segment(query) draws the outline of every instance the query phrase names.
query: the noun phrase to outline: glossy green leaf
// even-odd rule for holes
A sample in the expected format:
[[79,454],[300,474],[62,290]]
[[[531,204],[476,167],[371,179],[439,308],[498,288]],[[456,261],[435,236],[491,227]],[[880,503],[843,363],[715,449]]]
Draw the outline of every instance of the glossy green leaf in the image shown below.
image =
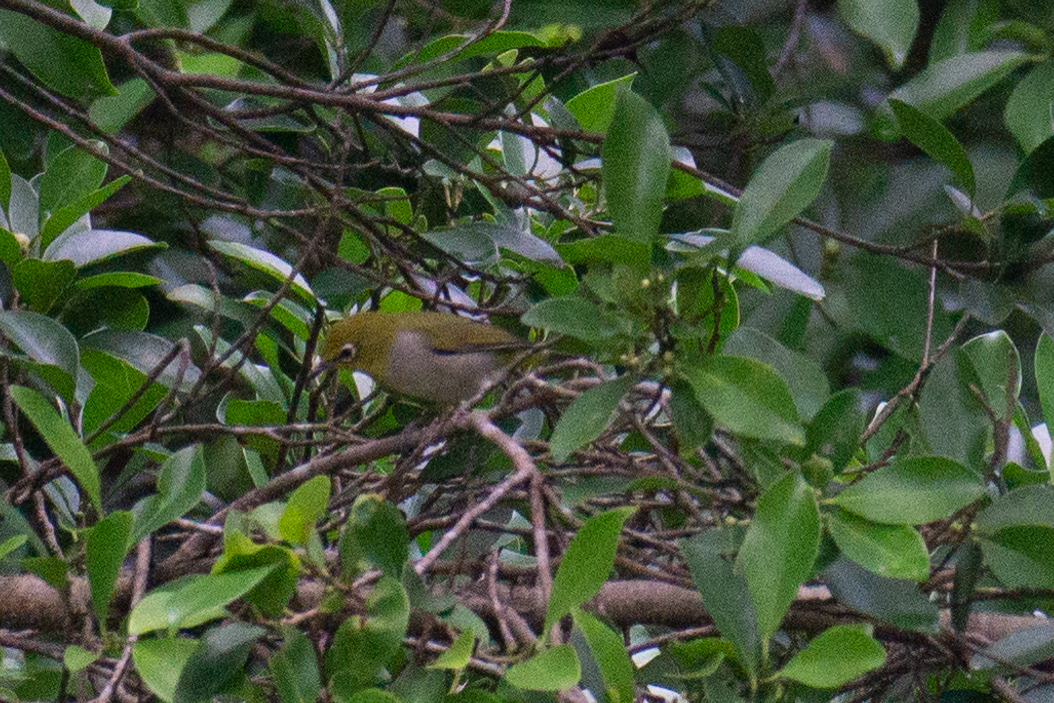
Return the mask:
[[581,665],[574,650],[571,645],[562,645],[544,650],[527,661],[510,666],[506,674],[506,680],[512,685],[525,690],[540,691],[561,691],[574,687],[581,679]]
[[173,703],[198,703],[203,700],[211,700],[213,696],[223,691],[225,686],[236,677],[242,677],[252,646],[267,633],[264,628],[239,622],[233,622],[207,631],[202,637],[186,662],[180,675],[173,696]]
[[620,532],[626,519],[635,512],[637,508],[628,506],[611,510],[589,518],[568,544],[553,581],[553,586],[543,629],[547,630],[575,607],[582,605],[596,595],[610,574],[615,559]]
[[942,120],[948,117],[955,111],[1000,81],[1017,67],[1029,59],[1028,55],[1020,51],[992,50],[954,56],[927,67],[907,83],[894,91],[890,97],[912,105],[936,120]]
[[731,231],[735,244],[741,248],[764,241],[804,210],[818,195],[826,178],[833,141],[805,138],[782,147],[764,160],[752,176],[735,207]]
[[[80,342],[86,347],[93,348],[127,362],[142,373],[149,375],[172,349],[173,343],[159,336],[142,332],[123,330],[101,330],[84,337]],[[180,362],[177,358],[168,364],[157,378],[158,383],[166,387],[171,387],[176,381]],[[191,362],[186,368],[181,380],[184,385],[195,383],[200,376],[200,370]],[[4,325],[0,316],[0,329]]]
[[721,536],[714,529],[680,543],[680,550],[688,566],[692,581],[700,595],[704,606],[723,637],[731,642],[741,663],[748,671],[752,679],[757,676],[757,669],[761,651],[756,612],[744,575],[735,570],[733,562],[722,553]]
[[77,280],[75,286],[82,290],[89,290],[94,288],[107,287],[140,288],[153,286],[161,283],[161,279],[148,275],[135,272],[123,271],[98,274]]
[[77,375],[79,362],[79,351],[77,342],[68,330],[51,318],[38,313],[26,311],[0,311],[0,331],[19,347],[31,360],[40,364],[55,366],[67,376],[71,384]]
[[988,26],[995,18],[992,12],[995,6],[985,3],[980,3],[976,0],[953,0],[944,6],[934,31],[928,57],[929,63],[933,64],[948,58],[981,49],[988,38]]
[[992,536],[1002,528],[1013,525],[1036,525],[1054,528],[1054,485],[1046,484],[1033,484],[1022,486],[996,498],[975,517],[974,527],[979,535]]
[[99,49],[82,40],[56,30],[35,21],[23,14],[7,10],[0,10],[0,40],[36,78],[53,90],[69,98],[79,98],[115,94],[116,90],[110,81]]
[[1054,658],[1054,624],[1047,622],[1019,629],[998,640],[973,656],[971,663],[971,669],[982,671],[1002,670],[1008,673],[1024,669]]
[[[39,181],[40,207],[43,213],[50,215],[95,191],[100,187],[107,171],[107,164],[92,154],[77,147],[69,147],[50,160]],[[105,149],[104,144],[96,142],[95,147]]]
[[89,117],[93,123],[109,135],[117,132],[154,100],[156,95],[144,79],[137,77],[129,80],[120,85],[115,95],[99,98],[92,102],[89,112]]
[[572,295],[548,299],[534,305],[520,318],[525,325],[542,328],[554,333],[571,336],[587,341],[596,341],[616,335],[621,330],[618,322],[610,313],[584,298]]
[[273,571],[276,564],[242,571],[198,576],[176,590],[159,590],[149,593],[133,610],[128,624],[129,634],[141,634],[160,629],[171,629],[194,626],[210,619],[224,616],[223,608],[249,591]]
[[1054,541],[1054,528],[1043,525],[1025,525],[1007,526],[989,537],[980,540],[985,564],[1000,582],[1007,588],[1024,588],[1047,589],[1054,588],[1054,551],[1049,548]]
[[881,576],[910,579],[921,582],[929,578],[929,554],[922,536],[911,525],[891,525],[872,522],[842,510],[836,510],[828,515],[828,528],[832,537],[842,553],[854,561]]
[[463,670],[468,664],[475,646],[476,638],[472,628],[468,628],[459,633],[448,649],[440,654],[429,666],[429,668],[440,669]]
[[367,562],[393,578],[401,578],[408,555],[410,538],[404,515],[397,507],[376,494],[364,494],[358,496],[353,504],[339,542],[339,550],[344,578],[349,578],[359,574],[367,567],[359,562]]
[[188,660],[198,645],[198,641],[194,639],[178,638],[165,638],[161,639],[140,639],[133,645],[133,658],[137,672],[151,692],[167,703],[172,702],[179,678]]
[[53,308],[76,278],[76,269],[70,261],[60,261],[50,262],[37,259],[23,259],[15,265],[11,272],[12,282],[19,293],[20,301],[36,312],[47,313]]
[[662,216],[665,191],[670,169],[670,147],[669,136],[659,114],[648,101],[627,89],[618,96],[613,122],[601,147],[603,184],[615,234],[635,242],[650,243],[656,236]]
[[795,680],[815,688],[836,688],[865,673],[881,667],[885,663],[886,653],[881,644],[868,634],[863,625],[835,625],[814,638],[805,648],[796,654],[779,673],[781,677]]
[[135,543],[171,521],[181,517],[193,508],[200,500],[206,484],[206,474],[202,446],[197,443],[172,454],[162,464],[157,480],[157,493],[147,498],[136,506],[135,512],[136,516],[130,542]]
[[806,430],[806,444],[803,454],[807,459],[814,455],[831,461],[831,470],[836,474],[841,473],[860,446],[860,440],[865,428],[865,420],[862,410],[863,403],[858,389],[846,389],[831,396],[813,419]]
[[939,631],[940,607],[920,591],[918,583],[905,579],[896,579],[880,576],[844,556],[828,567],[825,573],[825,581],[838,601],[901,629],[932,635]]
[[919,400],[919,413],[923,434],[932,452],[969,465],[975,465],[982,460],[991,424],[980,402],[970,387],[978,385],[972,364],[962,349],[952,349],[932,368]]
[[909,140],[933,159],[947,167],[952,173],[959,185],[972,197],[975,192],[975,180],[973,167],[964,148],[954,136],[937,120],[913,106],[895,99],[890,99],[889,103],[897,120],[901,133]]
[[[95,382],[85,402],[82,417],[82,430],[85,435],[91,435],[117,412],[125,411],[123,415],[112,422],[106,432],[91,443],[88,447],[95,449],[116,434],[129,431],[155,410],[166,394],[165,389],[159,384],[151,384],[146,390],[142,391],[146,376],[125,362],[91,348],[86,348],[82,351],[81,364]],[[141,395],[131,407],[124,411],[126,405],[141,390]]]
[[621,93],[630,91],[636,73],[632,73],[616,79],[593,86],[568,100],[565,106],[567,112],[574,116],[583,131],[601,134],[606,133],[616,111],[617,100]]
[[1044,421],[1048,428],[1054,427],[1054,341],[1047,334],[1041,333],[1037,342],[1034,359],[1034,370],[1036,383]]
[[40,236],[40,245],[42,249],[46,249],[56,237],[74,225],[94,208],[102,203],[132,179],[130,175],[123,175],[113,180],[105,186],[83,195],[75,201],[63,206],[51,213],[41,229]]
[[268,251],[255,248],[240,243],[213,240],[208,243],[210,247],[224,255],[240,262],[251,268],[261,272],[282,283],[292,275],[292,289],[306,302],[313,305],[315,301],[315,297],[306,280],[298,272],[294,275],[291,265]]
[[916,0],[837,0],[840,13],[853,30],[865,36],[881,48],[889,65],[894,69],[900,69],[906,60],[917,30],[919,21],[919,10]]
[[988,405],[995,413],[997,418],[1006,420],[1011,417],[1017,405],[1017,400],[1021,390],[1022,376],[1020,357],[1015,345],[1005,331],[997,330],[973,338],[963,345],[962,349],[971,362],[982,393]]
[[333,696],[338,700],[347,699],[356,692],[373,685],[381,669],[401,646],[409,623],[410,605],[405,591],[399,583],[390,577],[382,576],[367,598],[366,609],[368,617],[363,624],[361,616],[352,616],[341,624],[326,655],[326,670]]
[[[11,173],[11,190],[7,212],[11,231],[17,234],[23,235],[30,240],[36,237],[39,232],[39,222],[40,218],[39,197],[33,185],[28,181],[22,178],[16,173]],[[23,241],[24,248],[28,248],[29,242]]]
[[[1045,140],[1034,149],[1019,166],[1015,173],[1007,190],[1007,198],[1021,192],[1040,198],[1047,199],[1054,197],[1054,146],[1054,136]],[[1042,236],[1046,232],[1040,231],[1037,235]],[[1004,214],[1003,222],[1005,228],[1006,218]]]
[[604,382],[586,391],[573,401],[558,421],[550,442],[550,450],[555,461],[562,463],[575,451],[596,439],[606,430],[614,417],[620,401],[633,384],[634,380],[631,376],[623,376],[614,380]]
[[85,541],[85,564],[91,589],[93,608],[100,624],[105,627],[108,615],[110,602],[121,567],[131,545],[130,538],[133,519],[132,513],[125,511],[115,511],[98,522],[90,531]]
[[1007,127],[1015,138],[1025,154],[1029,154],[1044,141],[1054,135],[1054,124],[1052,124],[1052,101],[1054,101],[1054,60],[1049,59],[1031,70],[1015,87],[1006,105],[1004,117]]
[[[223,552],[213,566],[212,574],[238,573],[264,567],[270,567],[274,569],[242,596],[243,600],[255,606],[264,614],[271,617],[279,617],[295,594],[296,585],[302,571],[300,558],[293,550],[283,545],[271,543],[257,544],[239,530],[229,528],[225,530]],[[277,531],[272,522],[263,525],[269,536]],[[313,545],[309,541],[308,546],[309,555]],[[261,506],[253,515],[265,509]]]
[[313,531],[317,522],[326,513],[330,490],[330,482],[328,476],[316,476],[298,487],[291,495],[278,523],[278,527],[283,539],[289,542],[302,544],[307,542],[309,533]]
[[763,641],[774,636],[787,609],[796,596],[800,584],[810,576],[819,550],[820,536],[819,515],[814,491],[797,472],[791,472],[767,488],[758,499],[758,506],[738,555],[738,562],[743,570],[756,611],[759,635]]
[[66,647],[63,653],[63,664],[71,673],[75,673],[84,669],[98,659],[100,655],[77,645],[71,645]]
[[941,457],[916,457],[895,461],[891,464],[877,469],[833,498],[835,504],[875,522],[906,525],[921,524],[944,518],[984,495],[984,484],[980,476],[960,463]]
[[314,703],[317,699],[322,686],[317,660],[314,648],[303,632],[292,626],[283,626],[282,631],[283,645],[271,655],[268,664],[281,703]]
[[602,677],[604,684],[607,703],[631,703],[634,699],[634,666],[624,646],[622,636],[605,625],[593,615],[576,607],[572,611],[575,626],[582,632]]
[[827,399],[830,392],[828,382],[823,370],[815,360],[784,346],[778,341],[762,332],[748,327],[740,327],[729,336],[723,348],[725,354],[755,359],[773,368],[787,384],[801,418],[807,420],[813,418]]
[[9,390],[11,398],[37,429],[45,441],[71,472],[88,496],[98,512],[102,513],[101,493],[98,469],[89,451],[75,431],[63,417],[35,390],[22,386],[11,386]]
[[167,246],[134,233],[110,230],[68,230],[55,238],[45,251],[42,258],[47,261],[71,260],[78,269],[101,262],[111,258],[147,248]]
[[9,554],[23,546],[27,541],[27,536],[23,534],[24,535],[15,535],[8,538],[1,543],[0,544],[0,559],[4,558]]
[[804,429],[799,425],[797,408],[785,382],[771,367],[752,359],[723,355],[712,357],[702,366],[686,370],[684,376],[694,388],[699,401],[713,417],[716,423],[746,437],[800,445],[805,443]]

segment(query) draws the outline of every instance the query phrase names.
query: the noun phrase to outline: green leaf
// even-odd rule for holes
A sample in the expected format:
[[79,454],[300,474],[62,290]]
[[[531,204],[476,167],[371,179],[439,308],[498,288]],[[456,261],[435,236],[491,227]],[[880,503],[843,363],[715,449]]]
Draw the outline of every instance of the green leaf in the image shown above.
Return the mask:
[[634,699],[634,666],[624,646],[622,636],[605,625],[593,615],[576,607],[571,611],[575,625],[582,632],[602,677],[604,683],[607,703],[632,703]]
[[300,486],[292,493],[278,522],[278,528],[283,539],[289,542],[300,544],[306,543],[317,522],[326,512],[330,491],[330,482],[328,476],[316,476]]
[[[1034,149],[1019,166],[1015,173],[1007,190],[1007,198],[1023,191],[1030,195],[1044,199],[1054,198],[1054,137],[1045,140]],[[1005,214],[1002,221],[1006,222]],[[1040,236],[1046,232],[1040,231]]]
[[1054,550],[1049,549],[1054,540],[1054,528],[1042,525],[1011,525],[1000,530],[990,537],[980,540],[985,565],[1006,588],[1024,588],[1047,589],[1054,588]]
[[1054,624],[1046,622],[1030,627],[1020,628],[990,645],[981,652],[977,652],[971,660],[971,666],[973,670],[987,671],[996,670],[1010,673],[1031,667],[1054,657]]
[[131,180],[131,176],[124,175],[113,180],[105,186],[84,195],[77,200],[56,210],[47,219],[40,231],[40,247],[45,250],[57,236],[65,231]]
[[75,673],[84,669],[98,659],[100,655],[76,645],[71,645],[66,647],[63,653],[63,664],[71,673]]
[[839,557],[825,572],[825,581],[839,602],[899,628],[929,635],[939,632],[940,608],[920,591],[918,583],[904,579],[895,579],[880,576],[845,557]]
[[731,230],[733,238],[739,248],[764,241],[804,210],[818,195],[826,177],[833,141],[807,138],[782,147],[764,160],[750,179],[735,208]]
[[253,644],[267,633],[264,628],[236,622],[207,630],[187,660],[179,677],[173,696],[173,703],[198,703],[204,700],[211,700],[214,695],[222,692],[227,684],[237,677],[242,676]]
[[962,349],[953,349],[932,368],[919,400],[919,414],[925,439],[932,452],[973,466],[982,460],[987,439],[990,434],[990,423],[980,402],[971,389],[978,386],[972,364]]
[[170,522],[183,516],[199,502],[206,485],[206,473],[202,445],[196,444],[184,448],[168,457],[162,465],[156,482],[157,494],[150,496],[136,506],[135,513],[136,517],[131,537],[133,544]]
[[314,306],[316,299],[307,282],[299,273],[293,274],[292,266],[270,252],[234,242],[216,241],[208,241],[209,246],[222,254],[242,263],[251,268],[261,272],[280,282],[292,276],[292,289],[306,302]]
[[836,474],[841,473],[858,449],[865,426],[865,420],[862,410],[863,405],[859,389],[850,388],[839,392],[830,397],[814,418],[806,430],[807,441],[802,455],[807,459],[814,455],[827,459],[831,462],[831,469]]
[[114,134],[153,101],[156,95],[146,81],[136,76],[120,85],[115,95],[98,98],[92,104],[89,110],[89,117],[93,123],[108,134]]
[[619,95],[612,124],[603,142],[601,149],[603,184],[615,234],[635,242],[650,243],[656,237],[663,211],[663,201],[670,168],[670,144],[668,134],[660,116],[648,101],[627,89]]
[[812,358],[783,346],[780,342],[760,331],[747,327],[739,327],[729,336],[723,348],[725,354],[755,359],[772,367],[785,381],[801,417],[806,420],[813,418],[827,399],[830,391],[826,376],[819,364]]
[[684,376],[694,388],[698,400],[714,418],[715,422],[737,434],[758,439],[801,445],[805,440],[804,431],[798,421],[797,409],[785,382],[772,368],[753,359],[723,355],[710,358],[703,366],[686,370]]
[[7,10],[0,10],[0,40],[37,79],[53,90],[69,98],[90,97],[115,94],[116,90],[110,81],[99,49],[82,40],[56,30],[35,21],[23,14]]
[[815,688],[836,688],[865,673],[881,667],[885,663],[886,653],[881,644],[869,635],[863,625],[835,625],[816,637],[802,650],[796,654],[779,673],[781,677],[795,680]]
[[405,591],[399,582],[387,576],[382,576],[368,596],[366,605],[367,619],[363,624],[361,616],[352,616],[341,624],[326,655],[326,669],[333,695],[338,700],[349,698],[355,692],[373,685],[381,669],[401,647],[409,621],[410,609],[409,602]]
[[980,384],[980,389],[990,407],[999,419],[1009,420],[1017,407],[1017,400],[1021,390],[1022,376],[1020,356],[1010,337],[1001,329],[972,338],[961,347],[963,351],[972,363],[973,369]]
[[[143,374],[151,374],[173,347],[173,343],[159,336],[142,332],[123,330],[101,330],[84,337],[81,341],[85,347],[96,349],[128,363]],[[158,383],[169,388],[176,383],[179,364],[178,358],[168,364],[157,378]],[[183,385],[195,383],[200,376],[200,370],[190,363],[182,377]],[[0,313],[0,328],[3,327],[2,313]]]
[[435,669],[443,669],[460,670],[465,668],[468,664],[475,646],[476,638],[472,628],[467,628],[460,633],[447,650],[441,653],[428,667]]
[[79,362],[79,351],[77,342],[67,329],[51,318],[38,313],[26,311],[0,311],[0,331],[19,347],[30,359],[39,364],[57,367],[67,378],[71,392],[73,382],[77,377]]
[[745,574],[750,593],[756,609],[759,635],[764,642],[775,634],[787,609],[796,596],[800,584],[812,574],[813,566],[819,551],[820,537],[819,515],[814,491],[797,472],[791,472],[765,490],[759,498],[756,511],[738,555],[738,562]]
[[908,55],[919,23],[919,10],[916,0],[838,0],[838,7],[841,15],[854,31],[867,37],[881,48],[889,65],[898,70],[902,67]]
[[731,642],[741,663],[748,671],[752,680],[756,678],[761,649],[755,608],[743,574],[736,571],[733,562],[725,556],[721,538],[732,530],[710,530],[680,543],[680,550],[688,566],[692,581],[700,595],[704,606],[713,619],[722,636]]
[[130,538],[133,516],[129,511],[116,511],[107,516],[92,528],[85,541],[85,565],[90,583],[93,606],[100,625],[105,628],[109,610],[109,605],[121,567],[131,545]]
[[831,536],[843,554],[876,574],[893,578],[904,578],[922,582],[929,578],[929,555],[923,537],[910,525],[891,525],[875,523],[842,510],[836,510],[828,515],[828,526]]
[[153,286],[161,283],[161,279],[149,275],[127,271],[117,271],[90,276],[76,281],[76,288],[83,290],[88,290],[103,287],[139,288]]
[[0,544],[0,559],[4,558],[9,554],[21,547],[27,542],[27,536],[23,534],[19,534],[10,537]]
[[[41,212],[48,216],[94,192],[100,187],[107,171],[107,164],[92,154],[72,145],[48,161],[47,169],[39,179],[39,195]],[[95,148],[106,149],[102,143],[93,142]]]
[[46,314],[52,309],[76,278],[76,269],[70,261],[47,262],[36,259],[23,259],[16,264],[12,270],[12,282],[19,293],[20,300],[34,311]]
[[1054,427],[1054,340],[1043,332],[1038,339],[1035,352],[1034,363],[1035,377],[1044,420],[1048,428]]
[[[237,573],[262,567],[273,567],[272,571],[242,596],[245,601],[255,606],[266,616],[279,617],[295,593],[297,581],[302,572],[300,559],[292,549],[278,544],[256,544],[237,529],[225,529],[223,553],[213,566],[212,574]],[[276,530],[271,523],[265,523],[264,527],[270,538]],[[254,517],[267,508],[262,506],[253,513]]]
[[41,395],[31,388],[12,385],[10,389],[11,398],[37,429],[44,440],[67,467],[87,494],[98,512],[102,514],[100,481],[97,467],[89,451],[75,431]]
[[569,645],[562,645],[544,650],[527,661],[514,665],[507,670],[506,679],[512,685],[525,690],[544,691],[560,691],[575,687],[581,678],[581,666],[573,647]]
[[636,511],[636,507],[628,506],[607,511],[588,519],[572,539],[565,551],[554,579],[543,630],[547,631],[575,607],[583,604],[595,596],[608,578],[615,559],[620,531],[626,519]]
[[156,590],[148,594],[132,611],[128,625],[129,634],[141,634],[160,629],[175,629],[195,626],[204,622],[224,615],[223,608],[252,589],[275,569],[276,563],[258,568],[220,574],[199,575],[175,590]]
[[0,150],[0,211],[7,212],[9,207],[9,201],[11,193],[11,171],[7,159],[2,150]]
[[972,165],[964,148],[942,123],[913,106],[895,99],[890,99],[889,103],[897,120],[901,133],[910,141],[939,163],[943,164],[951,171],[957,182],[973,198],[975,191],[975,179]]
[[100,436],[88,446],[93,450],[105,445],[113,436],[130,430],[140,423],[145,417],[155,410],[166,394],[165,390],[160,384],[152,383],[144,392],[142,389],[147,377],[126,363],[111,356],[86,347],[81,354],[81,364],[95,382],[85,402],[82,417],[82,432],[86,435],[94,433],[100,426],[128,403],[136,393],[142,393],[137,401]]
[[617,320],[604,309],[580,296],[570,295],[556,298],[550,298],[536,304],[521,316],[521,320],[525,325],[542,328],[554,333],[571,336],[586,341],[597,341],[614,336],[621,331]]
[[1014,88],[1006,105],[1004,116],[1006,125],[1021,147],[1025,154],[1029,154],[1044,141],[1054,135],[1051,112],[1054,93],[1054,60],[1048,59],[1031,70]]
[[196,649],[198,641],[193,639],[174,638],[140,639],[133,645],[133,659],[137,672],[151,692],[167,703],[172,701],[180,675],[191,655]]
[[361,573],[360,561],[365,561],[380,569],[383,573],[394,578],[400,579],[407,559],[410,538],[405,518],[399,509],[376,494],[361,494],[355,500],[340,538],[339,547],[343,577],[348,578]]
[[601,134],[606,133],[615,114],[618,98],[621,93],[630,91],[636,72],[616,79],[593,86],[573,97],[565,105],[567,111],[576,118],[583,131]]
[[268,664],[281,703],[316,703],[322,684],[314,648],[304,633],[295,627],[288,625],[281,629],[283,641],[281,648],[274,652],[269,659]]
[[896,460],[890,465],[877,469],[833,498],[832,502],[850,511],[875,522],[908,525],[923,524],[946,517],[984,495],[984,483],[976,473],[959,463],[943,457],[918,457],[901,460]]
[[1017,51],[983,51],[954,56],[929,66],[891,94],[890,98],[912,105],[936,120],[944,120],[961,107],[1000,81],[1017,67],[1030,59],[1027,54]]
[[978,514],[974,522],[974,527],[978,534],[985,536],[992,536],[1002,528],[1013,525],[1036,525],[1054,528],[1054,486],[1047,484],[1032,484],[1022,486],[992,500],[991,504]]
[[556,462],[562,463],[576,450],[598,438],[607,428],[614,417],[620,401],[633,384],[634,380],[628,375],[613,380],[604,382],[586,391],[574,400],[558,421],[550,442],[550,450]]
[[47,261],[71,260],[78,269],[101,262],[111,258],[147,248],[168,246],[162,243],[157,243],[143,236],[129,232],[109,230],[68,230],[55,238],[44,252],[42,258]]

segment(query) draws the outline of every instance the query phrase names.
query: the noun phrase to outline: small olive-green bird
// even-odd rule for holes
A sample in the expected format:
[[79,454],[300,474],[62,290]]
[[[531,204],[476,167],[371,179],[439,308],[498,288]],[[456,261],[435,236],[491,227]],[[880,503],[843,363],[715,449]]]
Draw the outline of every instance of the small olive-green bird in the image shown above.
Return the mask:
[[321,364],[315,370],[315,375],[329,368],[338,367],[360,370],[370,375],[378,384],[396,392],[422,400],[444,405],[453,405],[476,394],[517,352],[530,348],[530,344],[497,327],[449,313],[414,311],[396,313],[361,312],[338,321],[331,326],[320,348]]

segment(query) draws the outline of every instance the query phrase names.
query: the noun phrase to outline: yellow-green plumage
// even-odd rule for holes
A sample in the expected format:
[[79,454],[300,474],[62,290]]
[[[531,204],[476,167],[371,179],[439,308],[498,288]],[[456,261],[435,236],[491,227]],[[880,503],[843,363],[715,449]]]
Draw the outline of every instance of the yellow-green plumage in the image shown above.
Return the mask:
[[380,384],[403,394],[438,403],[451,404],[474,395],[491,375],[496,372],[513,352],[529,347],[527,343],[499,328],[449,313],[409,311],[400,313],[362,312],[333,323],[321,346],[320,353],[325,365],[357,369],[369,374]]

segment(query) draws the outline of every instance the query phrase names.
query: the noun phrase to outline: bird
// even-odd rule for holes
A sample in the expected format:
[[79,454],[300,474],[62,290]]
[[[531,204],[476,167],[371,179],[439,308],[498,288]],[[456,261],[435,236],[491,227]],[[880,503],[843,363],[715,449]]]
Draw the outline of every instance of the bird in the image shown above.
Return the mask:
[[451,313],[420,311],[387,312],[367,311],[353,314],[332,324],[320,346],[321,363],[313,370],[313,377],[330,368],[347,368],[365,372],[383,387],[412,398],[445,406],[455,405],[476,395],[520,351],[531,349],[531,344],[498,327]]

